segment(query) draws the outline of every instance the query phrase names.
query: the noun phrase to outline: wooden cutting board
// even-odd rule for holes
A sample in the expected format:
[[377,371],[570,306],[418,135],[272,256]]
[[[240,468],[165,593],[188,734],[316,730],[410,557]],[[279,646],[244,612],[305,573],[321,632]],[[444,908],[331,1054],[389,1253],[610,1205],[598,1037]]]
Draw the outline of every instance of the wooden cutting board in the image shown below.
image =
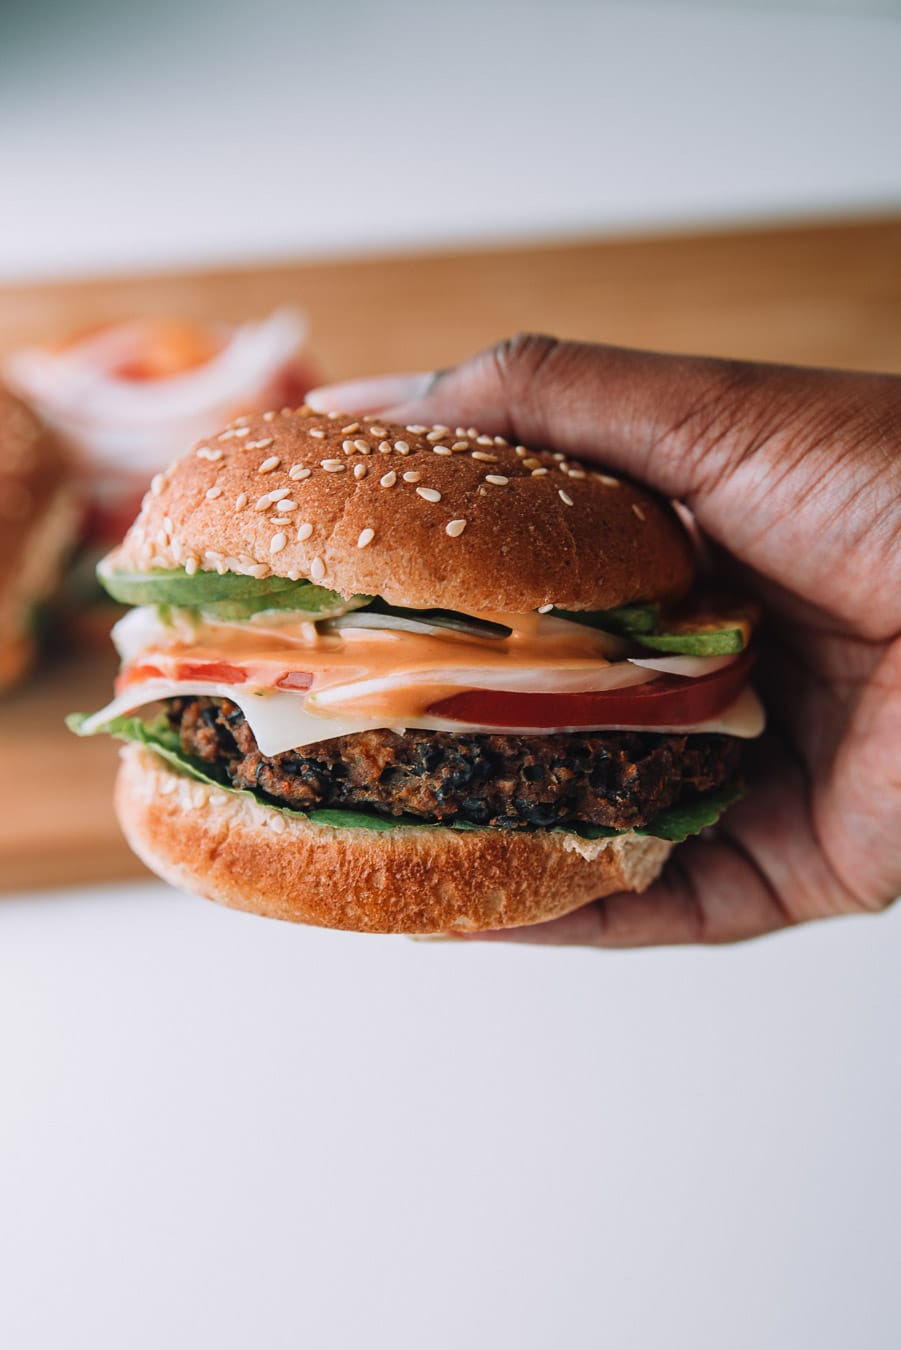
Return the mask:
[[[445,365],[500,337],[526,328],[611,343],[769,360],[901,371],[901,216],[888,219],[787,228],[349,261],[276,265],[0,288],[0,355],[27,341],[53,338],[78,328],[139,313],[237,319],[264,314],[280,303],[304,308],[311,321],[313,348],[322,371],[332,378]],[[111,655],[86,651],[55,654],[25,687],[0,704],[0,891],[130,877],[143,871],[121,842],[110,805],[116,752],[105,740],[78,741],[62,725],[66,711],[93,708],[106,701],[114,669]]]

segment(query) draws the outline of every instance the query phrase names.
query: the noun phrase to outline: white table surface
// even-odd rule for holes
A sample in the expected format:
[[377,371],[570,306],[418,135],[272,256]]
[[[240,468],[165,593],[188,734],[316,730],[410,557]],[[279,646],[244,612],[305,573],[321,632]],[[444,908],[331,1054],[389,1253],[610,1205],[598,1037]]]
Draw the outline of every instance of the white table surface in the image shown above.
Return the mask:
[[[900,1343],[901,911],[881,919],[837,922],[737,949],[618,954],[428,945],[300,930],[232,914],[149,883],[0,901],[0,1345],[15,1350],[193,1350],[500,1347],[731,1350],[892,1350]],[[153,6],[51,2],[5,12],[0,40],[0,160],[11,200],[0,230],[0,277],[40,277],[116,268],[369,249],[885,207],[901,203],[901,31],[894,2],[715,5],[460,0],[451,5],[157,0]]]
[[691,1347],[696,1350],[896,1349],[901,1321],[897,1260],[901,1230],[899,1047],[901,909],[882,919],[838,921],[735,949],[622,954],[410,942],[304,930],[236,914],[149,884],[0,904],[0,1344],[13,1350],[293,1347],[457,1350],[461,1347]]

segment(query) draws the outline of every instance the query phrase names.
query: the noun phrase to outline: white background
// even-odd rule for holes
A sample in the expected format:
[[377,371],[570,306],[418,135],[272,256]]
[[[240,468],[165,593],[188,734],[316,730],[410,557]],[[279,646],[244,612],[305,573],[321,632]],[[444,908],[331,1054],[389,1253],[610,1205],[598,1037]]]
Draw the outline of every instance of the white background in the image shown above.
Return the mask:
[[[901,915],[828,924],[737,949],[620,954],[430,944],[305,931],[236,915],[148,884],[0,903],[0,1344],[12,1350],[291,1347],[474,1347],[735,1350],[894,1350],[901,1338],[897,1257],[901,1227],[899,1048]],[[901,29],[894,4],[695,5],[578,3],[330,4],[58,3],[1,11],[0,154],[6,199],[0,231],[0,273],[15,278],[121,267],[593,231],[901,204]]]
[[0,10],[0,162],[8,205],[0,231],[0,276],[19,277],[136,266],[575,233],[810,212],[883,208],[901,203],[901,0],[797,0],[785,6],[543,0],[333,0],[329,4],[289,0],[159,0],[139,6],[116,0],[42,0]]

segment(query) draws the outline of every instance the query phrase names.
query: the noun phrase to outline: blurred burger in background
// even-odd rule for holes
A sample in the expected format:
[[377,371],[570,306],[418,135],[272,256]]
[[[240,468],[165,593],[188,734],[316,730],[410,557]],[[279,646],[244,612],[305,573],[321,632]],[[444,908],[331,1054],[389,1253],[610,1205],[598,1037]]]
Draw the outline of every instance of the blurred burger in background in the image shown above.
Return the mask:
[[317,375],[307,353],[307,325],[301,314],[284,307],[264,319],[235,325],[178,318],[135,318],[90,329],[49,344],[22,349],[8,359],[4,373],[10,386],[38,412],[73,458],[85,506],[81,534],[83,547],[66,581],[66,610],[78,619],[78,633],[108,630],[113,614],[94,577],[96,561],[121,536],[138,509],[148,477],[167,466],[187,443],[212,432],[236,415],[300,402]]
[[55,592],[63,565],[73,546],[81,516],[71,464],[54,434],[18,399],[0,385],[0,694],[26,672],[36,651],[43,609]]

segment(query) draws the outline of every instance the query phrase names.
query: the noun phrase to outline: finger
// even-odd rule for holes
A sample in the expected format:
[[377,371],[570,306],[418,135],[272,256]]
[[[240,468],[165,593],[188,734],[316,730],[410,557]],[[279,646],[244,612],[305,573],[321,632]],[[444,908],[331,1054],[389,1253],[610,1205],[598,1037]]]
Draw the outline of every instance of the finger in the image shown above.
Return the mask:
[[357,414],[366,412],[377,413],[386,407],[425,398],[436,377],[430,372],[417,372],[349,381],[309,390],[304,398],[308,406],[319,412],[336,411],[351,414]]
[[790,578],[795,592],[855,624],[863,613],[878,613],[886,627],[901,626],[901,594],[887,602],[880,578],[895,571],[894,542],[901,527],[901,457],[885,453],[896,442],[901,408],[901,379],[656,354],[528,335],[506,341],[431,379],[421,375],[384,385],[367,381],[365,399],[390,421],[473,425],[527,444],[548,446],[621,471],[688,503],[706,533],[752,567],[772,579]]
[[765,877],[754,864],[729,842],[695,840],[681,846],[669,863],[663,876],[642,894],[618,893],[593,902],[561,918],[534,925],[467,936],[465,941],[502,941],[533,945],[578,946],[619,949],[692,944],[724,944],[746,940],[785,928],[790,921]]

